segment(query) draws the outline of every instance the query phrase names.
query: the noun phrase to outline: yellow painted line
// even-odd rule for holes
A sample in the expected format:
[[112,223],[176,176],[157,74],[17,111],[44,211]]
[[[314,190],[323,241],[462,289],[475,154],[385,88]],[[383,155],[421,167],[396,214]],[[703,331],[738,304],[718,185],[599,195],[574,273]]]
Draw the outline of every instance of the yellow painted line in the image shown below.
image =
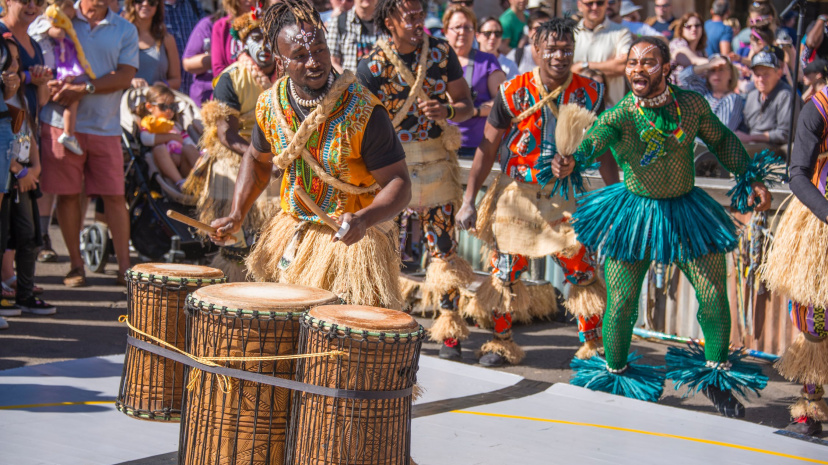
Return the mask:
[[814,459],[746,446],[717,441],[641,430],[632,429],[614,426],[551,419],[509,415],[480,412],[455,410],[451,413],[456,413],[483,416],[532,421],[589,427],[640,434],[652,436],[676,439],[742,450],[780,457],[806,462],[828,465],[828,461]]
[[111,400],[107,401],[94,401],[72,402],[45,403],[39,404],[14,405],[10,406],[0,406],[0,410],[13,410],[35,408],[63,406],[85,405],[106,404],[113,404],[115,400]]

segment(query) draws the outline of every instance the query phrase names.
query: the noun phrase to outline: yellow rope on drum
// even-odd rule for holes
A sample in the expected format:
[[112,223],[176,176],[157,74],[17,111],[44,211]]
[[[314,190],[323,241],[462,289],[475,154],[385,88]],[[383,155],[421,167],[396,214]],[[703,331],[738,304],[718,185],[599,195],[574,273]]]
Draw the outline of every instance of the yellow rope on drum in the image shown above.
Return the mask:
[[[226,362],[230,361],[239,362],[251,362],[270,361],[291,360],[326,357],[346,357],[349,355],[347,351],[336,350],[316,353],[272,356],[240,357],[221,357],[217,356],[205,357],[193,355],[167,342],[140,330],[133,326],[129,321],[127,315],[121,315],[118,319],[119,322],[126,324],[129,329],[137,334],[145,337],[165,348],[172,350],[197,362],[208,366],[217,367],[221,367],[217,362]],[[219,379],[219,387],[223,393],[228,393],[232,387],[232,379],[226,375],[217,375]],[[187,386],[187,390],[193,390],[201,376],[202,370],[194,367],[192,372],[190,381]]]

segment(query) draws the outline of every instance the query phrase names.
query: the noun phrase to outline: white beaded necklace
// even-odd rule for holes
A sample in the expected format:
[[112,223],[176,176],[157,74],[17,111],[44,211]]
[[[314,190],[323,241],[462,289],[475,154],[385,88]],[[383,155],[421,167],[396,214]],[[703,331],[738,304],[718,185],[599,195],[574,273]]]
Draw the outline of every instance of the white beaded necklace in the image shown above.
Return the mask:
[[653,98],[642,98],[635,95],[635,98],[639,105],[646,108],[656,107],[666,104],[670,96],[669,87],[665,86],[665,89],[663,93]]
[[311,108],[317,106],[324,98],[331,87],[334,80],[334,76],[331,72],[328,77],[327,83],[324,92],[315,98],[311,100],[306,100],[299,97],[296,91],[294,83],[292,79],[290,79],[290,88],[291,94],[294,100],[301,106],[307,108]]

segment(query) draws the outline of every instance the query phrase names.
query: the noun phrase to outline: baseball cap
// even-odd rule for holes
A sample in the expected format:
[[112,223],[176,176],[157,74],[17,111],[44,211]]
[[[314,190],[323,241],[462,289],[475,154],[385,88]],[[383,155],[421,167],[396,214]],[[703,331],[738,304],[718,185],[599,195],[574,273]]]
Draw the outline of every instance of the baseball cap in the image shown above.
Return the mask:
[[758,66],[762,66],[774,68],[779,68],[779,60],[776,54],[767,48],[754,55],[751,61],[751,69],[752,69]]
[[634,4],[631,0],[622,0],[619,15],[623,17],[641,9],[642,7]]
[[828,60],[820,57],[817,57],[803,69],[803,74],[819,73],[824,75],[822,76],[828,76]]

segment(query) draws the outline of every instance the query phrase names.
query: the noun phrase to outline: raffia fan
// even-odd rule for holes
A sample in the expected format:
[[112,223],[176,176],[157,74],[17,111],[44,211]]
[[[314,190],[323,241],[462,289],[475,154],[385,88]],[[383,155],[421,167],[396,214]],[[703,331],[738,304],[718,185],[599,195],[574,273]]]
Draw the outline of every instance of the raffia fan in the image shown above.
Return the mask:
[[592,126],[597,117],[590,111],[576,104],[566,104],[561,106],[559,110],[555,133],[555,142],[558,153],[564,156],[572,156],[577,150],[584,137],[585,132]]

